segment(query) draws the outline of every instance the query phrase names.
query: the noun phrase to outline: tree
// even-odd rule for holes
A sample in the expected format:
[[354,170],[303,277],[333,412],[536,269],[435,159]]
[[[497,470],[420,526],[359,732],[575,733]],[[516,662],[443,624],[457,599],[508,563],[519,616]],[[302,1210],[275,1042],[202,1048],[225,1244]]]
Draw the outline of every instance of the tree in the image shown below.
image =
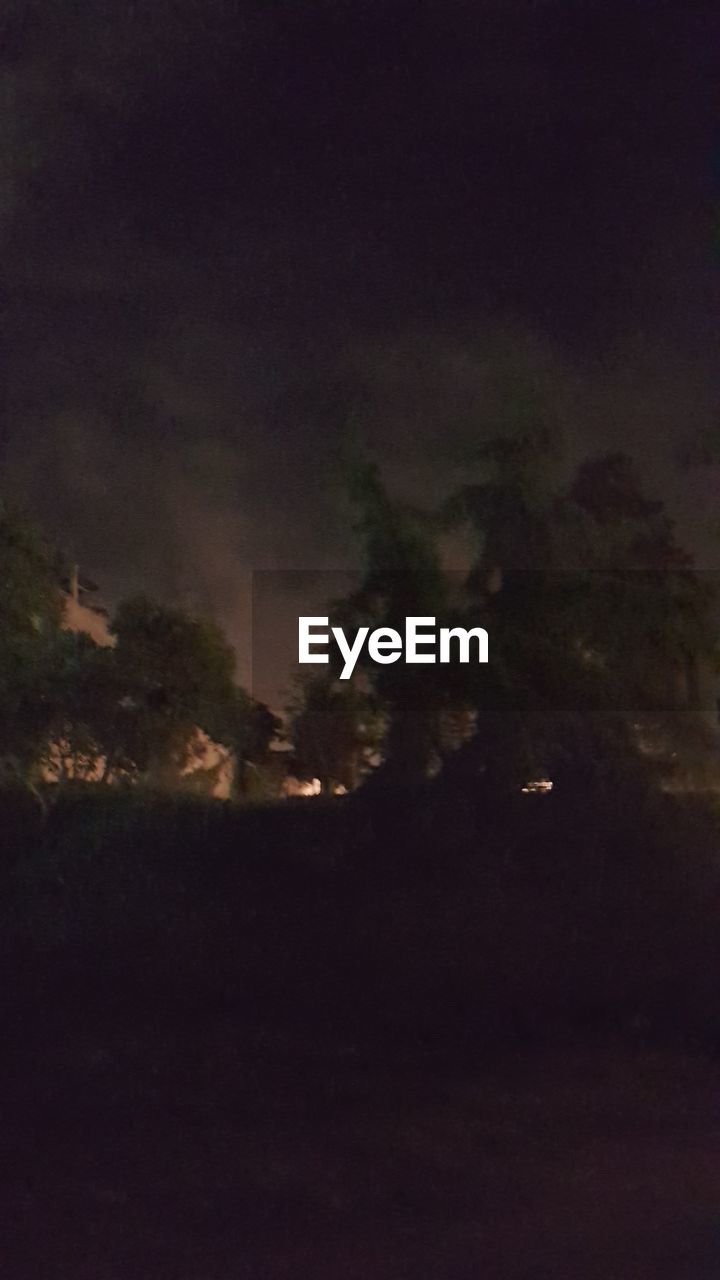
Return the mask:
[[0,502],[0,762],[4,774],[11,773],[29,783],[44,775],[60,781],[138,779],[177,785],[203,737],[237,754],[240,787],[245,766],[266,762],[270,743],[279,731],[279,720],[234,683],[235,654],[215,622],[138,596],[120,605],[113,623],[115,646],[98,646],[89,636],[63,631],[60,583],[68,567],[27,516]]
[[627,750],[630,726],[643,714],[676,698],[679,674],[701,655],[711,656],[716,643],[708,591],[692,571],[689,557],[675,541],[673,526],[660,502],[646,499],[633,465],[620,454],[583,462],[568,489],[554,494],[541,486],[533,493],[531,460],[533,441],[493,442],[484,451],[494,468],[484,484],[463,489],[450,506],[451,517],[469,519],[478,536],[478,557],[469,581],[469,620],[482,611],[491,634],[492,665],[487,673],[467,672],[469,692],[478,710],[477,750],[482,751],[487,767],[515,786],[530,767],[547,766],[551,759],[579,759],[578,745],[593,718],[592,754],[613,738]]
[[61,604],[55,569],[55,554],[35,524],[23,513],[0,501],[0,754],[7,768],[28,780],[42,755],[53,710],[52,694],[59,660],[58,644],[60,632]]
[[214,621],[193,616],[180,609],[161,605],[141,595],[120,604],[111,628],[117,640],[114,657],[118,686],[122,693],[116,720],[118,756],[132,763],[138,774],[158,782],[176,780],[189,760],[193,738],[199,728],[215,741],[224,742],[236,702],[233,650]]
[[49,722],[44,761],[48,774],[60,784],[66,781],[109,780],[111,765],[121,772],[121,756],[116,722],[122,713],[122,689],[119,683],[115,654],[112,648],[98,645],[84,633],[61,632],[57,642],[57,658],[52,685],[52,714]]
[[54,692],[48,763],[57,780],[113,781],[146,779],[158,784],[210,790],[226,761],[220,756],[213,767],[186,771],[194,756],[204,757],[209,740],[236,756],[236,782],[241,793],[247,766],[264,762],[272,739],[279,729],[278,719],[233,682],[234,653],[215,624],[137,597],[120,606],[113,626],[119,642],[115,647],[101,647],[84,635],[62,633]]
[[553,441],[549,430],[542,422],[533,422],[516,435],[491,439],[475,449],[473,462],[482,475],[479,482],[462,486],[444,505],[442,512],[444,523],[451,526],[468,522],[474,531],[478,546],[476,571],[483,576],[474,580],[486,586],[492,574],[499,570],[504,573],[538,567],[544,561],[548,536],[548,516],[553,492],[548,479],[548,460],[553,456]]
[[[343,626],[387,627],[403,633],[407,616],[436,616],[447,613],[449,594],[437,547],[437,523],[425,512],[390,500],[376,465],[364,462],[356,466],[350,475],[350,492],[358,513],[356,531],[363,548],[364,566],[360,588],[346,600],[335,605],[334,612]],[[438,746],[438,720],[448,701],[447,683],[425,668],[399,663],[381,666],[368,665],[364,655],[360,660],[380,705],[386,713],[386,731],[383,747],[384,762],[375,779],[387,784],[412,784],[424,778]]]
[[332,792],[337,785],[352,791],[360,779],[367,756],[378,744],[380,729],[377,709],[372,698],[351,682],[341,684],[324,674],[306,679],[299,684],[294,701],[289,709],[289,735],[293,748],[293,768],[298,776],[304,779],[319,778],[323,792]]
[[602,655],[606,677],[614,681],[616,694],[636,700],[635,706],[676,704],[690,664],[711,658],[716,646],[716,630],[712,617],[712,590],[693,570],[691,557],[676,541],[674,526],[660,501],[646,498],[635,465],[623,454],[611,454],[582,463],[568,490],[555,503],[555,528],[560,531],[563,560],[578,581],[584,572],[583,634],[577,637],[587,651]]
[[236,687],[233,700],[228,710],[225,723],[219,730],[219,737],[233,752],[236,764],[235,781],[235,791],[240,796],[247,796],[252,789],[252,782],[271,760],[271,744],[282,735],[282,722],[266,705],[255,700],[242,688]]

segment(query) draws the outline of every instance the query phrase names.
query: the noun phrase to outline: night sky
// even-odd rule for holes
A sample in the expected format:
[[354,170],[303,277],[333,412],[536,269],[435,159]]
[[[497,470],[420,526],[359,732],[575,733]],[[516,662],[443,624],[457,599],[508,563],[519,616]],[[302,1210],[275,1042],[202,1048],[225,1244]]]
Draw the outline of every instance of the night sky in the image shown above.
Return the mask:
[[330,568],[353,562],[345,507],[337,491],[339,444],[350,431],[375,447],[396,492],[436,501],[462,470],[472,443],[502,425],[504,383],[520,368],[563,430],[570,456],[619,445],[638,456],[651,487],[660,487],[700,556],[715,564],[709,529],[720,508],[717,472],[685,462],[703,432],[720,432],[717,350],[718,260],[713,241],[720,169],[716,122],[720,9],[690,0],[527,0],[294,0],[153,0],[153,4],[19,0],[4,7],[2,141],[4,410],[2,419],[3,487],[24,496],[112,597],[138,587],[215,609],[242,652],[249,568]]

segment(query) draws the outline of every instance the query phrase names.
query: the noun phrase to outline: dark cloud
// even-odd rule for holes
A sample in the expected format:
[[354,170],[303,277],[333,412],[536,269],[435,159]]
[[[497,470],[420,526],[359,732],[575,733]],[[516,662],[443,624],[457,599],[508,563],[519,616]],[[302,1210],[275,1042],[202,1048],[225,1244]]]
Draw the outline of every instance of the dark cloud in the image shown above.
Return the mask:
[[713,116],[711,60],[720,22],[711,3],[428,0],[423,6],[393,0],[226,3],[221,0],[160,0],[152,5],[15,2],[6,18],[6,82],[0,175],[6,360],[2,430],[6,483],[25,493],[112,593],[138,586],[210,603],[241,641],[246,619],[235,585],[252,567],[337,567],[353,555],[334,479],[339,439],[348,427],[363,431],[399,488],[428,497],[452,481],[474,434],[492,429],[506,411],[488,380],[488,354],[502,349],[537,382],[568,440],[569,456],[621,443],[639,453],[650,481],[662,486],[703,548],[715,491],[675,465],[684,443],[715,421],[718,389],[713,332],[719,290],[713,249]]

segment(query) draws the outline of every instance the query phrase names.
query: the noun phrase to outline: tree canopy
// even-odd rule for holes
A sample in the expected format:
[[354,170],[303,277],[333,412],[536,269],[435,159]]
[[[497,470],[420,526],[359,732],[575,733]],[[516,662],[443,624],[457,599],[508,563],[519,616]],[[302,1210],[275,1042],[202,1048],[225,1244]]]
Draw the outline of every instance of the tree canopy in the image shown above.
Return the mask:
[[[474,749],[487,773],[516,786],[529,771],[578,757],[583,734],[595,753],[612,738],[626,750],[640,720],[701,713],[693,697],[693,670],[717,661],[717,631],[710,589],[693,570],[691,557],[677,542],[673,525],[662,503],[646,496],[632,460],[618,453],[585,460],[565,486],[548,483],[552,435],[534,420],[518,434],[491,440],[475,451],[480,481],[462,486],[436,513],[422,514],[390,500],[376,469],[366,465],[353,480],[353,492],[361,513],[358,528],[366,561],[361,589],[346,601],[343,619],[401,628],[406,614],[442,616],[454,625],[486,627],[491,637],[489,666],[367,669],[375,693],[389,714],[384,754],[417,776],[425,771],[442,712],[464,707],[476,716]],[[477,550],[460,592],[452,590],[440,567],[436,535],[442,526],[471,528]]]
[[57,671],[61,607],[56,579],[54,553],[33,521],[25,514],[0,501],[0,753],[7,764],[21,772],[31,769],[41,754],[45,736],[52,714],[52,690]]

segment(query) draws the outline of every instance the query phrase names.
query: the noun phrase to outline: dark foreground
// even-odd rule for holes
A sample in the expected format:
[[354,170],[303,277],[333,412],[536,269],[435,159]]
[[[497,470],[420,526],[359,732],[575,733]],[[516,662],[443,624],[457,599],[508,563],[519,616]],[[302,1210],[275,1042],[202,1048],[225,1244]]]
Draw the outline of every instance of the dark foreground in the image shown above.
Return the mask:
[[491,817],[458,804],[367,815],[350,807],[281,809],[255,813],[108,797],[82,798],[56,808],[44,826],[7,813],[2,894],[0,1269],[2,1280],[715,1280],[720,1272],[720,828],[717,814],[654,801],[648,806],[588,799],[514,806]]
[[720,1275],[720,1070],[703,1055],[613,1041],[567,1043],[452,1062],[420,1050],[384,1055],[355,1046],[253,1033],[228,1016],[183,1023],[104,1017],[96,1012],[91,1024],[60,1018],[8,1039],[2,1052],[4,1275],[10,1280],[161,1280],[356,1280],[476,1280],[709,1280]]

